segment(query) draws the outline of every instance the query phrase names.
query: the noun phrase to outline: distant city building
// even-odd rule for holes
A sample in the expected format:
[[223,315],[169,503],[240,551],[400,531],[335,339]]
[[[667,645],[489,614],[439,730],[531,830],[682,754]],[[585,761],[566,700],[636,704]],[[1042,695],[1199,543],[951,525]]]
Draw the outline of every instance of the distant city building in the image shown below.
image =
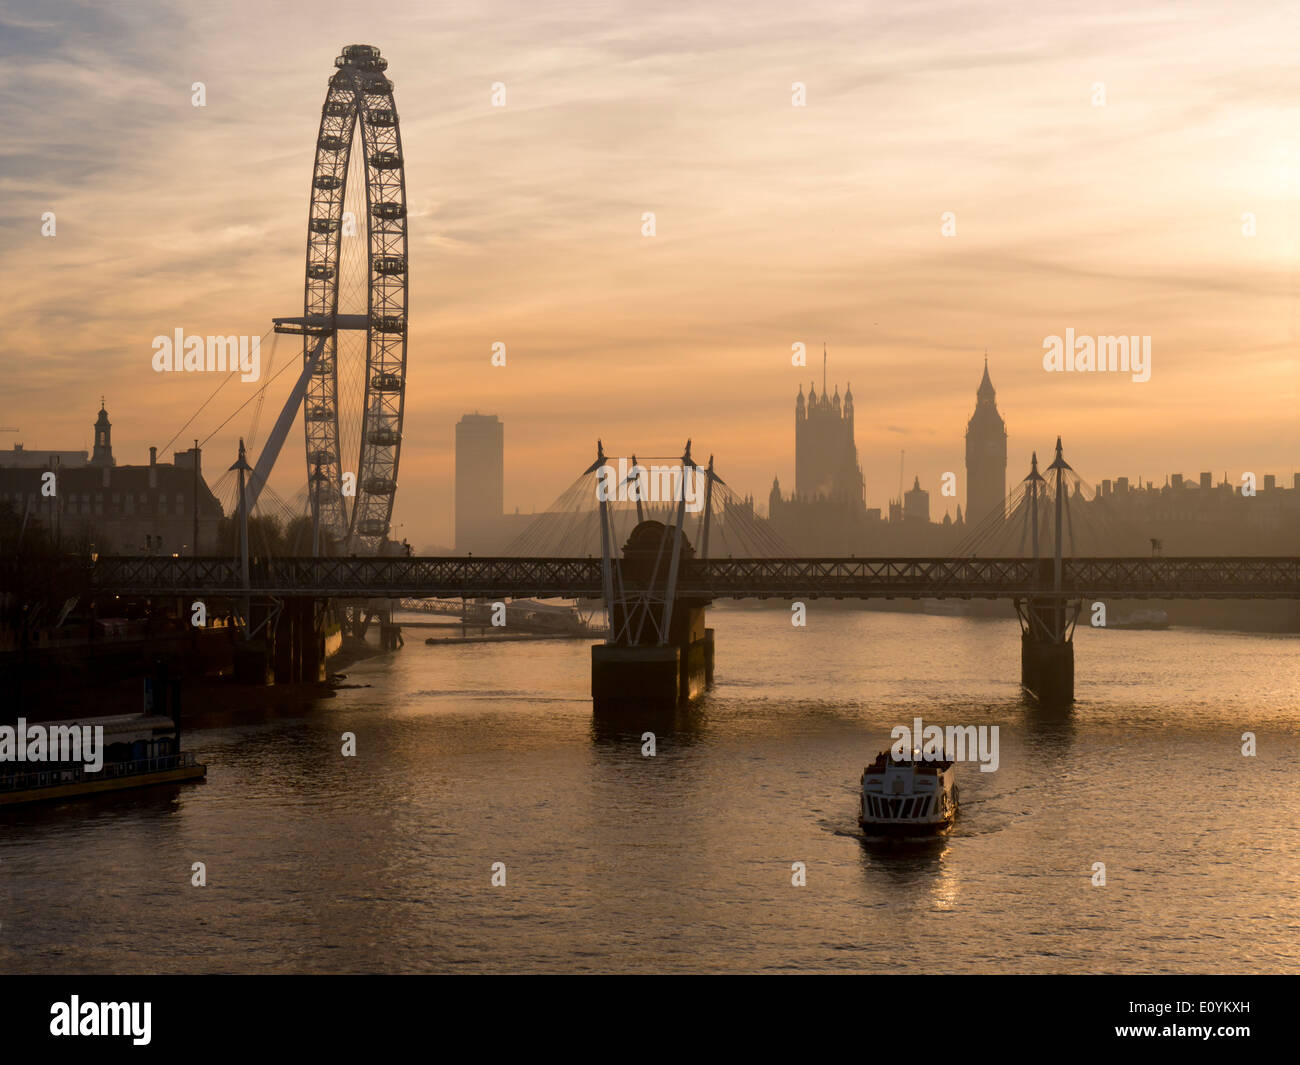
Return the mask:
[[1293,553],[1294,544],[1300,541],[1300,477],[1293,476],[1293,489],[1280,486],[1276,475],[1265,474],[1255,495],[1245,495],[1242,484],[1223,480],[1215,486],[1210,473],[1202,472],[1196,482],[1175,472],[1162,487],[1124,477],[1102,480],[1091,500],[1080,500],[1082,521],[1076,530],[1080,554],[1141,554],[1155,538],[1169,554],[1198,555],[1239,554],[1252,555]]
[[[795,491],[784,495],[779,479],[774,478],[768,500],[767,526],[795,556],[941,556],[977,552],[982,556],[1018,556],[1027,550],[1021,509],[1010,526],[1004,509],[1008,438],[986,363],[966,435],[967,501],[950,516],[941,498],[942,515],[931,514],[931,495],[914,475],[913,486],[888,502],[887,521],[879,508],[864,507],[864,484],[854,438],[852,393],[844,395],[799,391],[795,404]],[[1288,554],[1300,539],[1300,475],[1291,474],[1292,489],[1276,474],[1260,473],[1257,493],[1248,496],[1225,476],[1217,486],[1208,472],[1196,480],[1171,472],[1160,489],[1142,478],[1102,479],[1093,499],[1086,499],[1078,482],[1071,487],[1066,525],[1066,550],[1078,555],[1129,556],[1149,553],[1153,538],[1170,554]],[[571,515],[558,513],[502,514],[504,429],[496,415],[466,415],[457,426],[456,549],[458,553],[528,552],[548,526],[565,532],[574,553],[598,553],[598,524],[592,521],[583,529],[572,530]],[[753,501],[747,497],[729,510],[752,515]],[[726,509],[715,510],[714,522],[726,520]]]
[[[45,463],[0,464],[0,504],[40,521],[54,536],[70,545],[81,541],[103,554],[218,554],[218,527],[224,512],[202,477],[200,455],[195,449],[174,453],[174,463],[157,463],[156,448],[151,448],[149,465],[117,466],[112,454],[111,424],[102,405],[95,426],[94,452],[88,464],[85,452],[19,452],[24,456],[45,456]],[[194,544],[196,464],[199,540],[197,553]],[[47,472],[54,472],[53,495],[45,489]],[[66,454],[80,457],[76,464],[61,460]]]
[[914,487],[905,493],[903,508],[903,520],[909,522],[917,522],[928,523],[930,519],[930,493],[919,486],[919,476],[914,478]]
[[27,450],[23,444],[15,444],[10,452],[0,452],[0,468],[38,468],[43,469],[84,467],[89,462],[89,453],[85,451],[65,451]]
[[455,550],[459,553],[496,551],[502,546],[504,499],[504,426],[496,415],[475,414],[464,414],[456,426],[455,445]]
[[977,404],[966,430],[966,477],[967,499],[965,517],[968,524],[978,526],[992,515],[1005,518],[1007,451],[1007,435],[1005,425],[996,405],[996,394],[989,376],[986,356],[983,376],[977,392]]

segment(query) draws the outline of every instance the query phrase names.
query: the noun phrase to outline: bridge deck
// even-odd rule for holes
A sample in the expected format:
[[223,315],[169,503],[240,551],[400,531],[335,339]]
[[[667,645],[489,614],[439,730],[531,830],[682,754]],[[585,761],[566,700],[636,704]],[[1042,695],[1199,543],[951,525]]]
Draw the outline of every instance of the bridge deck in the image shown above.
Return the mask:
[[[683,564],[678,595],[683,599],[764,598],[1023,598],[1027,597],[1204,599],[1209,598],[1300,599],[1300,557],[1138,557],[1064,559],[1061,592],[1053,592],[1053,560],[1004,558],[805,558],[692,560]],[[250,587],[258,595],[345,598],[378,597],[600,598],[602,562],[597,558],[366,557],[362,558],[265,558],[252,560]],[[127,595],[239,595],[242,589],[238,558],[100,557],[87,574],[92,592]]]

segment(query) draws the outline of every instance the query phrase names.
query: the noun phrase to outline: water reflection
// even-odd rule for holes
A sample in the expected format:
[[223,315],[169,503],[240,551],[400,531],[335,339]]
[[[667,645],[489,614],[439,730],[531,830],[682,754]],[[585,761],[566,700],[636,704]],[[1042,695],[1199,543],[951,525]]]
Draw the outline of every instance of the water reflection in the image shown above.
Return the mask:
[[28,829],[38,832],[67,832],[69,822],[73,822],[78,830],[91,827],[98,821],[124,819],[157,825],[164,824],[181,810],[184,801],[206,785],[205,781],[167,782],[64,800],[48,801],[0,807],[0,823],[6,831]]
[[1026,693],[1021,702],[1019,715],[1030,750],[1035,754],[1049,756],[1059,765],[1068,760],[1076,737],[1077,727],[1077,717],[1074,705],[1055,707],[1041,705]]
[[958,881],[947,860],[951,855],[952,847],[947,834],[933,837],[894,838],[859,836],[863,874],[873,892],[883,889],[890,893],[902,890],[914,895],[927,894],[936,908],[947,909],[954,907],[959,893]]
[[698,741],[703,733],[707,712],[704,700],[695,700],[675,707],[593,705],[590,730],[592,743],[597,748],[616,745],[620,748],[630,741],[640,742],[645,732],[652,732],[656,738],[671,736],[677,743],[686,744]]
[[[210,765],[208,782],[0,816],[0,899],[6,912],[0,970],[73,972],[290,971],[594,971],[787,970],[796,950],[802,966],[829,971],[897,970],[940,951],[952,970],[988,971],[991,957],[1009,971],[1281,971],[1296,954],[1295,850],[1278,842],[1277,774],[1221,765],[1225,725],[1241,718],[1273,724],[1268,755],[1279,768],[1298,762],[1292,642],[1174,632],[1132,647],[1090,648],[1087,668],[1097,679],[1074,710],[1048,711],[1018,693],[1016,628],[984,624],[953,632],[948,619],[842,615],[803,656],[789,652],[788,620],[732,613],[723,683],[696,703],[652,713],[593,713],[586,648],[556,643],[445,648],[349,668],[357,688],[300,701],[286,690],[231,698],[223,709],[186,702],[186,745]],[[859,767],[917,715],[927,724],[1001,726],[999,771],[964,762],[957,771],[963,807],[951,835],[913,840],[862,838],[856,822]],[[1120,935],[1088,882],[1093,859],[1124,880],[1124,918],[1142,924],[1140,942]],[[139,936],[141,899],[166,906],[169,938]],[[1135,780],[1162,779],[1140,816],[1131,809]],[[809,862],[809,891],[789,888],[793,859]],[[207,862],[209,890],[191,888],[191,862]],[[1149,743],[1122,742],[1136,728],[1158,730]],[[489,883],[495,861],[509,868],[506,885]],[[342,755],[343,732],[356,733],[357,756]],[[642,755],[643,733],[656,733],[656,758]],[[1068,949],[1047,939],[1068,928]]]

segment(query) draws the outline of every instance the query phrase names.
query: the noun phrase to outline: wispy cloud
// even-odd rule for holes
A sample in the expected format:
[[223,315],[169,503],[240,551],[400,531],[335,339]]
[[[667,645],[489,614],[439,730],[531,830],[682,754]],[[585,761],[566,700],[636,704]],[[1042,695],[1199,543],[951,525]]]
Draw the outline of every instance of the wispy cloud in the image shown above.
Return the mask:
[[[464,409],[496,410],[509,424],[507,503],[529,510],[565,486],[598,435],[627,450],[691,435],[717,454],[730,483],[758,492],[793,468],[793,392],[818,372],[790,366],[790,344],[830,342],[832,377],[854,381],[859,444],[873,506],[895,485],[899,446],[923,481],[961,465],[961,441],[986,346],[1017,457],[1059,432],[1084,442],[1098,480],[1141,448],[1148,468],[1205,465],[1230,450],[1281,471],[1295,460],[1300,76],[1290,54],[1300,19],[1292,6],[1230,12],[1216,4],[928,3],[580,4],[552,10],[517,3],[389,4],[373,11],[331,0],[310,8],[237,0],[220,5],[12,0],[0,16],[0,280],[8,308],[0,333],[7,383],[2,420],[21,418],[29,447],[82,440],[101,391],[109,395],[120,459],[137,462],[206,399],[212,381],[151,373],[149,338],[166,330],[258,334],[301,305],[307,188],[324,84],[341,45],[362,40],[384,48],[401,111],[411,222],[410,390],[399,508],[408,528],[441,527],[451,499],[445,448]],[[1049,379],[1040,366],[1042,336],[1070,325],[1153,335],[1156,369],[1149,384]],[[282,496],[306,475],[292,459],[284,464]],[[490,367],[491,343],[508,345],[507,368]],[[508,107],[488,106],[495,81],[507,84]],[[56,212],[58,237],[40,236],[44,211]],[[656,213],[657,237],[641,237],[642,213]],[[807,107],[791,107],[792,82],[806,85]],[[191,83],[204,82],[207,106],[191,107]],[[1243,212],[1257,216],[1258,236],[1241,236]],[[955,214],[956,237],[940,235],[942,213]],[[1106,106],[1092,106],[1096,82],[1105,83]]]

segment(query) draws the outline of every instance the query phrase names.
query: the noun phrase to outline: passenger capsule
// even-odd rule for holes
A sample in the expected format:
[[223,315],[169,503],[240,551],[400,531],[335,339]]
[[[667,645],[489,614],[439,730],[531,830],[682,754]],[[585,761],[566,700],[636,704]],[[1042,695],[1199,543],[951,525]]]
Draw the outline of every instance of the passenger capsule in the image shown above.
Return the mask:
[[330,174],[321,174],[314,178],[313,185],[318,189],[329,191],[337,190],[343,186],[343,179]]
[[375,273],[384,276],[399,276],[406,274],[406,261],[404,257],[394,256],[381,256],[372,259],[372,268]]
[[336,58],[335,65],[338,69],[346,66],[369,70],[383,70],[387,68],[387,61],[382,57],[379,49],[373,46],[365,45],[351,45],[344,48],[342,54]]
[[396,334],[404,334],[406,327],[406,319],[402,316],[395,316],[373,315],[370,320],[372,326],[377,332]]

